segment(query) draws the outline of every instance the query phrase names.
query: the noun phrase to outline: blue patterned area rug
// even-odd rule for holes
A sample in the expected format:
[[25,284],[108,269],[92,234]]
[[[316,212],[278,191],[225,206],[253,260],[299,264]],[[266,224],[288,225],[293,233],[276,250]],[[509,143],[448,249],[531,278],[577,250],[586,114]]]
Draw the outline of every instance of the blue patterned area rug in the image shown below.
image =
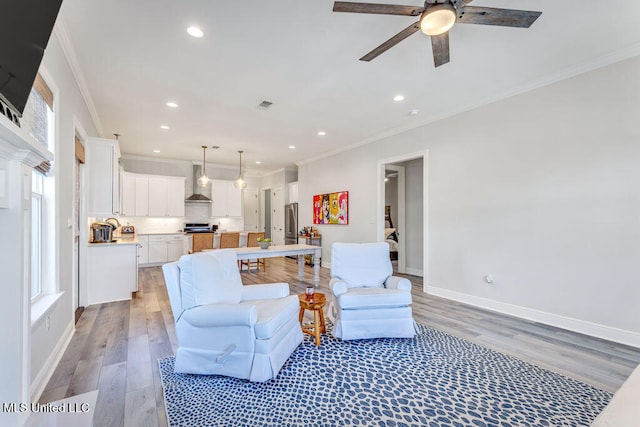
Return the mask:
[[342,342],[328,335],[322,337],[322,346],[316,347],[308,335],[286,363],[276,379],[262,384],[220,376],[200,376],[174,373],[174,357],[159,360],[168,418],[170,426],[402,426],[463,427],[588,426],[611,398],[611,394],[588,385],[419,324],[419,334],[413,339],[379,339]]

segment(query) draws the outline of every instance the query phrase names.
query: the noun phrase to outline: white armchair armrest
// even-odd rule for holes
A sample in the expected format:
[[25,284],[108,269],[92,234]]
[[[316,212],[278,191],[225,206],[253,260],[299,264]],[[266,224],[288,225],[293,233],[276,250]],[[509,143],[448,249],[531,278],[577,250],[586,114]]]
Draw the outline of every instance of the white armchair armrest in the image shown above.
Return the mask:
[[257,311],[255,305],[239,304],[211,304],[207,305],[197,306],[185,311],[181,318],[194,326],[203,328],[225,326],[236,326],[240,325],[253,326],[257,321]]
[[332,290],[333,293],[336,297],[342,294],[347,292],[348,288],[345,282],[339,279],[335,278],[334,278],[330,280],[329,286]]
[[408,279],[395,276],[390,276],[385,282],[385,287],[389,289],[394,289],[411,291],[411,287],[412,287],[411,283]]
[[271,283],[269,284],[265,284],[249,285],[243,286],[242,290],[241,301],[247,301],[282,298],[290,295],[290,292],[288,283]]

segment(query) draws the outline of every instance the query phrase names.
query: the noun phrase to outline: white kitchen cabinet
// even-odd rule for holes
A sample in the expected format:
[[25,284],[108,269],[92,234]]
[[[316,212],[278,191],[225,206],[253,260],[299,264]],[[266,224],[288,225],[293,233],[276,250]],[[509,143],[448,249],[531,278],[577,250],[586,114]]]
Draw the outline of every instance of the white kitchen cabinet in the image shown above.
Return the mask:
[[150,177],[148,182],[149,200],[149,216],[154,217],[160,217],[167,216],[167,201],[168,197],[167,186],[167,180],[161,177]]
[[138,175],[138,173],[135,177],[135,216],[141,217],[142,216],[149,216],[149,177],[145,175]]
[[139,235],[138,238],[139,245],[138,254],[138,261],[139,265],[144,265],[149,263],[149,235]]
[[148,185],[148,216],[155,217],[162,217],[167,216],[180,217],[184,216],[184,210],[185,188],[184,189],[185,178],[175,177],[149,176]]
[[297,182],[292,182],[288,184],[288,203],[298,203],[298,182],[296,181]]
[[130,244],[89,244],[87,254],[87,304],[90,305],[114,301],[131,299],[131,293],[137,291],[138,280],[138,246],[135,242]]
[[242,217],[242,191],[234,187],[234,181],[212,180],[212,217]]
[[121,174],[121,185],[122,215],[129,217],[138,217],[149,216],[149,175],[137,174],[123,171]]
[[121,184],[121,212],[123,216],[131,217],[136,215],[135,205],[136,203],[135,180],[135,174],[130,173],[122,171],[120,180]]
[[167,210],[168,216],[177,217],[185,217],[185,178],[167,178],[167,191],[168,195],[167,204]]
[[93,216],[102,217],[120,214],[120,171],[118,161],[120,154],[118,143],[114,140],[95,138],[88,138],[86,146],[86,166],[88,175],[88,179],[86,193],[88,196],[88,215]]
[[184,242],[185,238],[184,235],[148,235],[149,242],[148,246],[149,250],[148,255],[148,263],[153,264],[164,263],[178,260],[181,256],[185,254],[184,250],[185,246]]

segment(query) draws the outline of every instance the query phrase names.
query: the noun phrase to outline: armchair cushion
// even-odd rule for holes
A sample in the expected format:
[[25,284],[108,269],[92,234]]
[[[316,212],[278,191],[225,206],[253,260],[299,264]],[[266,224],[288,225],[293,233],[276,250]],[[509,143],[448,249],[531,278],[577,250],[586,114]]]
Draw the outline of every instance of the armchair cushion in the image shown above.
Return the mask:
[[255,334],[257,339],[269,339],[276,335],[279,329],[284,325],[292,318],[297,316],[299,308],[299,304],[297,296],[291,295],[284,298],[246,302],[241,303],[240,305],[245,305],[249,304],[256,307],[258,315],[256,323],[254,327]]
[[242,294],[242,283],[236,261],[237,257],[233,249],[203,252],[181,257],[179,262],[182,303],[183,308],[187,309],[199,305],[217,304],[219,303],[236,304],[240,302]]
[[[393,272],[388,253],[389,251],[387,243],[382,242],[368,244],[336,243],[332,244],[331,265],[331,273],[332,277],[337,277],[343,280],[349,288],[374,287],[383,287],[386,280]],[[386,259],[387,262],[378,262],[382,259]]]
[[404,290],[379,288],[353,288],[338,297],[338,301],[339,305],[342,310],[367,310],[377,308],[390,308],[407,306],[412,303],[411,293]]

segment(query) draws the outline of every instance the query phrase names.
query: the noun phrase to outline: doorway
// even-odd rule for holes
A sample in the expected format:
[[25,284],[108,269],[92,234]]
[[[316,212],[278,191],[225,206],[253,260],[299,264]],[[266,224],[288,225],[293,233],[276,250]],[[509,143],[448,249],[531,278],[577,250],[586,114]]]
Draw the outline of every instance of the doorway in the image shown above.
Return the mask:
[[260,207],[260,227],[265,233],[265,238],[271,238],[271,214],[270,216],[271,208],[271,190],[272,189],[269,188],[261,190]]
[[387,164],[385,167],[384,187],[385,193],[384,201],[385,205],[385,228],[384,237],[389,246],[392,263],[394,268],[394,272],[406,273],[406,239],[405,235],[406,231],[405,220],[405,167],[397,164]]
[[[424,277],[425,289],[427,283],[428,249],[427,173],[428,151],[423,151],[381,160],[378,163],[378,199],[377,208],[378,214],[377,229],[378,241],[385,241],[390,228],[395,228],[397,232],[397,243],[398,253],[397,272]],[[394,227],[387,227],[388,223],[385,217],[385,206],[397,204],[396,213],[391,210],[391,217]],[[394,187],[388,190],[389,184]]]
[[81,304],[80,294],[81,274],[81,259],[82,255],[80,242],[82,241],[83,212],[82,195],[85,157],[84,152],[84,147],[78,137],[75,137],[75,154],[74,177],[74,199],[72,221],[73,243],[72,249],[73,253],[72,258],[73,269],[72,276],[72,305],[76,324],[85,309]]

